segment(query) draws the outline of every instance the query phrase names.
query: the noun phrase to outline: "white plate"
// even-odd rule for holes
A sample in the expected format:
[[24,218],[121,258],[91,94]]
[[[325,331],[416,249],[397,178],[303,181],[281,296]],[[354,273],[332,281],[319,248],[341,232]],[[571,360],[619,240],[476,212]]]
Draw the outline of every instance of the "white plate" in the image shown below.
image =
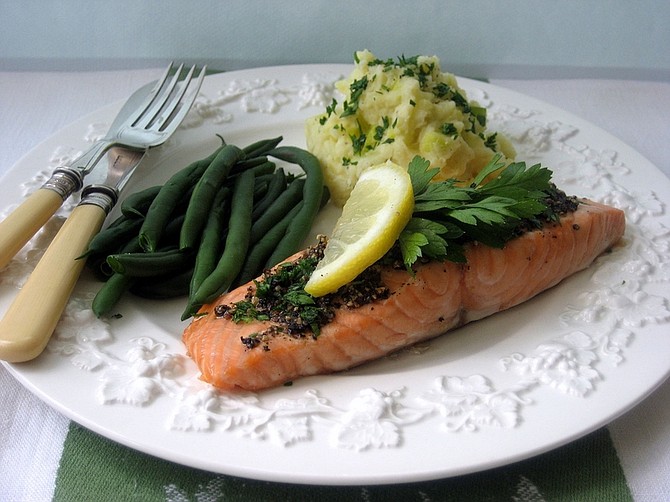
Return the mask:
[[[470,96],[488,108],[490,128],[506,132],[516,143],[519,159],[551,166],[558,184],[571,193],[603,200],[626,210],[629,224],[624,245],[600,259],[594,266],[522,306],[454,331],[428,344],[345,373],[299,380],[292,386],[244,396],[220,395],[198,380],[194,364],[186,358],[180,341],[182,301],[154,302],[128,297],[120,306],[121,318],[99,322],[87,309],[98,284],[84,276],[46,352],[34,362],[6,366],[28,388],[66,416],[115,441],[164,459],[220,473],[281,482],[343,485],[409,482],[459,475],[511,463],[555,448],[595,430],[635,405],[663,382],[670,372],[670,339],[667,335],[669,267],[661,260],[670,248],[669,220],[661,201],[670,199],[670,182],[658,169],[617,139],[578,118],[543,103],[486,83],[459,79]],[[157,184],[190,161],[206,156],[218,143],[217,134],[238,145],[281,134],[287,144],[303,146],[303,120],[331,103],[334,81],[350,72],[350,66],[315,65],[266,68],[208,76],[199,99],[183,126],[165,146],[150,153],[151,170],[139,173],[129,190]],[[34,166],[59,163],[71,157],[106,130],[121,103],[105,108],[69,126],[30,152],[1,180],[0,195],[4,204],[19,202],[23,194],[40,185],[49,170],[35,175]],[[0,276],[0,307],[3,311],[38,255],[72,206],[74,199]],[[330,212],[315,231],[327,231],[334,215]]]

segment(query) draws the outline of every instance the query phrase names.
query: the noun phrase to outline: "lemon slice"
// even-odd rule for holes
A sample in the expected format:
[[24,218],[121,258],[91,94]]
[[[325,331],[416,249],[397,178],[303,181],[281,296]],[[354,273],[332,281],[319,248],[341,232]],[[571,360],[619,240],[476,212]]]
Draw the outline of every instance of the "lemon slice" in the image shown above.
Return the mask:
[[410,219],[414,208],[414,200],[411,180],[407,170],[388,160],[386,163],[367,169],[362,173],[345,204],[324,251],[324,256],[317,265],[305,287],[305,291],[314,296],[321,296],[333,292],[354,279],[362,272],[378,260],[391,248]]

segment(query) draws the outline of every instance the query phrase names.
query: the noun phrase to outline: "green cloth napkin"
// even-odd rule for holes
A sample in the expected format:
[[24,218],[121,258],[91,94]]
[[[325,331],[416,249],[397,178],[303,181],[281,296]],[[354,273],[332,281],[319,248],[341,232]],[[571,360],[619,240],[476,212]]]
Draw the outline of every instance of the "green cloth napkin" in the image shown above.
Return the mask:
[[72,422],[65,443],[56,481],[54,500],[66,502],[91,500],[102,501],[198,501],[317,501],[321,502],[362,501],[369,502],[393,500],[402,501],[530,501],[613,502],[633,500],[608,431],[604,428],[554,451],[509,466],[455,478],[410,484],[354,487],[293,485],[244,479],[210,473],[164,461],[133,450],[108,440]]

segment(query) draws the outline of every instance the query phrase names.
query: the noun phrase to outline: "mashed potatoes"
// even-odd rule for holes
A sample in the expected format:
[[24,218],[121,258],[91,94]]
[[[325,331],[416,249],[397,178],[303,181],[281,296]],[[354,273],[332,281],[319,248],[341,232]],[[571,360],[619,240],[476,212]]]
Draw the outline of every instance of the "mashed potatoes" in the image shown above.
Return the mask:
[[497,151],[507,158],[513,158],[514,151],[510,143],[499,134],[486,132],[486,110],[473,101],[469,101],[453,75],[441,72],[438,58],[425,56],[392,60],[379,60],[369,51],[356,52],[354,69],[349,78],[338,82],[336,86],[344,98],[341,103],[334,100],[324,113],[308,119],[306,126],[307,147],[322,163],[326,182],[334,202],[341,207],[347,199],[361,172],[369,167],[390,160],[406,167],[414,156],[419,155],[430,161],[432,166],[441,168],[439,179],[455,179],[466,182],[473,178]]

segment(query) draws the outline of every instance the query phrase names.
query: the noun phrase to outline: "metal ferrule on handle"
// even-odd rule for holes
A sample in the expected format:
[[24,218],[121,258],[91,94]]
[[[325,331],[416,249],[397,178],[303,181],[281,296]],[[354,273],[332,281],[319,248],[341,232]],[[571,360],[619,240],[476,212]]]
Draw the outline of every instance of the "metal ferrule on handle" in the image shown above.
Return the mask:
[[59,167],[53,173],[49,180],[39,189],[32,194],[8,216],[0,224],[0,269],[4,268],[16,254],[54,214],[71,194],[81,189],[83,182],[83,175],[79,170],[66,167]]
[[118,200],[119,193],[117,189],[104,185],[88,185],[82,192],[82,197],[79,205],[95,205],[101,208],[108,215]]
[[63,200],[67,199],[71,195],[82,188],[83,184],[83,175],[81,170],[69,168],[70,167],[60,167],[55,169],[50,178],[43,184],[42,188],[54,191],[60,195]]

